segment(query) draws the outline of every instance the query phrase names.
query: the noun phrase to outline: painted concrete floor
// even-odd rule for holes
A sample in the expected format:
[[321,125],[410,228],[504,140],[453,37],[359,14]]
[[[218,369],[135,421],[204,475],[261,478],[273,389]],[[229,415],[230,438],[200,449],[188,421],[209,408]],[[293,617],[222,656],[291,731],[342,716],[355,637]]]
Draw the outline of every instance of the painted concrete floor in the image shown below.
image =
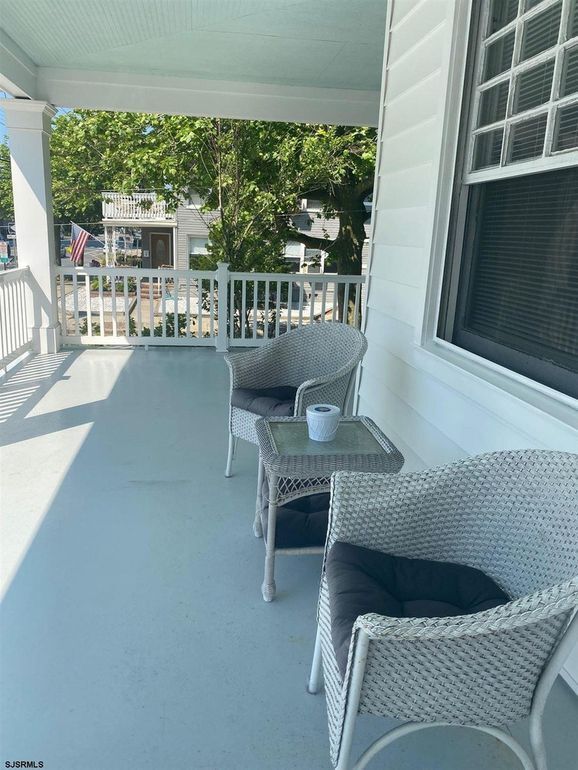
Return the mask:
[[[210,350],[85,350],[29,359],[0,386],[2,549],[2,607],[0,767],[7,761],[43,761],[46,770],[186,770],[330,770],[323,695],[311,696],[304,691],[313,645],[319,557],[287,557],[278,561],[278,600],[267,606],[260,596],[264,546],[251,533],[256,467],[255,447],[241,446],[233,479],[225,480],[227,373],[221,357]],[[514,770],[518,763],[491,738],[455,729],[429,731],[399,743],[373,761],[371,768],[405,770]],[[547,707],[546,730],[551,770],[575,770],[578,766],[578,700],[559,680]],[[361,750],[386,727],[384,719],[360,718],[356,750]],[[524,724],[512,729],[522,736]]]

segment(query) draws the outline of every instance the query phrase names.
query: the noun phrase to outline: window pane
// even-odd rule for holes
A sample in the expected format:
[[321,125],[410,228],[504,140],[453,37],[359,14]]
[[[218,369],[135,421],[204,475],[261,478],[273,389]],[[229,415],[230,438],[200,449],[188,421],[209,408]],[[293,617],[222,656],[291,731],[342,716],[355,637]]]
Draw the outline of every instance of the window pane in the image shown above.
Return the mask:
[[524,11],[527,11],[539,4],[543,0],[526,0],[525,3],[524,7]]
[[[453,339],[459,343],[465,332],[514,351],[529,355],[572,371],[578,371],[578,211],[578,169],[567,169],[487,183],[478,187],[480,192],[467,216],[474,224],[466,249],[471,267],[468,276],[465,271],[460,285],[463,307],[459,329]],[[578,380],[574,375],[575,388]]]
[[551,91],[554,67],[554,60],[552,59],[536,67],[524,72],[517,77],[516,82],[516,90],[514,104],[513,113],[516,114],[540,105],[548,101],[550,97]]
[[510,32],[487,47],[483,80],[486,81],[499,74],[507,70],[511,67],[514,44],[514,32]]
[[547,117],[545,114],[532,119],[513,125],[511,129],[509,162],[514,162],[522,160],[541,156],[543,151],[545,133]]
[[300,242],[292,241],[287,241],[285,248],[285,255],[288,256],[300,257],[302,250],[302,246]]
[[492,34],[505,26],[517,16],[518,8],[518,0],[492,0],[490,15],[489,34]]
[[526,60],[547,49],[556,44],[558,40],[561,12],[561,3],[549,8],[545,11],[527,21],[524,25],[521,60]]
[[478,128],[504,119],[506,114],[506,109],[508,94],[508,81],[505,81],[482,92],[480,99],[480,110],[479,115]]
[[207,254],[207,245],[208,243],[207,238],[197,237],[189,237],[189,255]]
[[474,160],[473,167],[475,171],[487,167],[499,165],[501,154],[503,138],[503,128],[495,130],[476,136],[474,150]]
[[556,151],[561,151],[578,147],[578,104],[574,104],[559,109],[557,113],[556,130],[553,148]]
[[565,53],[560,96],[565,96],[574,93],[578,91],[578,46],[572,48]]

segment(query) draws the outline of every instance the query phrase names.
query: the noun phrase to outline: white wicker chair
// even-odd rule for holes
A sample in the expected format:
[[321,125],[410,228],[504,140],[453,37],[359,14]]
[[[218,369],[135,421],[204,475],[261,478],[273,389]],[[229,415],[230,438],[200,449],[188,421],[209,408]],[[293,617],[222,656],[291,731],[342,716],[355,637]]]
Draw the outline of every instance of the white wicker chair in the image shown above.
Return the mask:
[[[363,334],[355,328],[341,323],[324,322],[308,325],[288,332],[248,352],[225,354],[225,360],[230,370],[230,396],[235,388],[247,388],[252,389],[282,386],[297,387],[293,415],[302,416],[310,404],[324,402],[339,406],[344,414],[348,414],[355,372],[367,348],[367,343]],[[257,444],[255,425],[261,415],[233,406],[230,399],[229,410],[229,446],[225,476],[230,477],[236,441],[238,437]]]
[[[353,630],[344,682],[341,678],[332,643],[328,584],[323,567],[318,610],[318,634],[309,691],[318,691],[322,660],[328,712],[331,760],[338,770],[361,770],[384,747],[413,731],[439,725],[464,725],[490,734],[509,746],[527,770],[547,770],[541,722],[546,698],[559,671],[578,638],[578,455],[551,451],[527,450],[496,452],[420,473],[384,475],[339,472],[334,475],[326,554],[337,540],[400,556],[456,562],[479,568],[492,578],[513,598],[502,606],[476,614],[444,618],[391,618],[373,614],[358,617]],[[353,732],[358,712],[403,719],[405,723],[379,738],[353,766],[350,759]],[[501,726],[529,716],[533,759]]]

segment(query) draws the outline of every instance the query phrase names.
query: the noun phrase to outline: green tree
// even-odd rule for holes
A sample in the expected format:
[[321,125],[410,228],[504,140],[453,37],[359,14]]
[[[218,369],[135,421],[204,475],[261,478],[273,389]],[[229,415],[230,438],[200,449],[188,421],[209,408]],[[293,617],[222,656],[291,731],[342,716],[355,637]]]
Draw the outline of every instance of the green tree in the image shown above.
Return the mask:
[[[308,247],[327,251],[337,272],[359,274],[367,214],[363,201],[372,192],[377,134],[374,129],[319,125],[295,124],[76,110],[58,115],[54,120],[51,153],[55,221],[100,221],[100,191],[110,189],[129,193],[136,189],[153,189],[173,207],[194,190],[204,197],[203,215],[215,210],[218,214],[209,221],[210,245],[205,267],[214,266],[218,260],[228,261],[234,271],[278,271],[283,269],[283,246],[287,239],[302,241]],[[299,197],[318,199],[323,203],[323,215],[340,219],[337,238],[316,238],[295,229],[290,215],[297,212]],[[0,208],[10,213],[10,187],[4,170],[0,180]],[[8,152],[3,144],[1,160]]]
[[285,163],[298,169],[299,197],[321,200],[322,206],[322,215],[328,218],[338,217],[339,229],[335,239],[313,237],[288,225],[286,232],[288,238],[302,242],[309,248],[316,248],[326,251],[339,274],[361,274],[363,244],[366,238],[365,225],[370,216],[363,203],[373,190],[376,149],[376,129],[319,125],[298,125],[284,147]]
[[0,145],[0,221],[13,221],[14,215],[13,207],[12,190],[9,149],[5,139]]

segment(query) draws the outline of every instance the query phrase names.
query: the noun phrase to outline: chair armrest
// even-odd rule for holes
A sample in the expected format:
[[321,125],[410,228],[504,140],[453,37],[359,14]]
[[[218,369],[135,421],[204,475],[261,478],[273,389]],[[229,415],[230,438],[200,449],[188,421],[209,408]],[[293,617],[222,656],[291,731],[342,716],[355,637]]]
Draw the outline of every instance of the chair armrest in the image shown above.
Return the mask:
[[314,392],[321,391],[329,385],[337,382],[344,377],[351,376],[357,367],[359,362],[353,361],[328,375],[310,379],[304,382],[298,387],[295,404],[295,415],[304,415],[306,407],[316,401],[311,397]]
[[525,627],[557,616],[574,612],[578,606],[578,577],[574,579],[514,600],[494,608],[468,615],[432,618],[393,618],[372,613],[357,617],[353,631],[362,630],[373,640],[399,641],[404,640],[433,640],[472,637]]

